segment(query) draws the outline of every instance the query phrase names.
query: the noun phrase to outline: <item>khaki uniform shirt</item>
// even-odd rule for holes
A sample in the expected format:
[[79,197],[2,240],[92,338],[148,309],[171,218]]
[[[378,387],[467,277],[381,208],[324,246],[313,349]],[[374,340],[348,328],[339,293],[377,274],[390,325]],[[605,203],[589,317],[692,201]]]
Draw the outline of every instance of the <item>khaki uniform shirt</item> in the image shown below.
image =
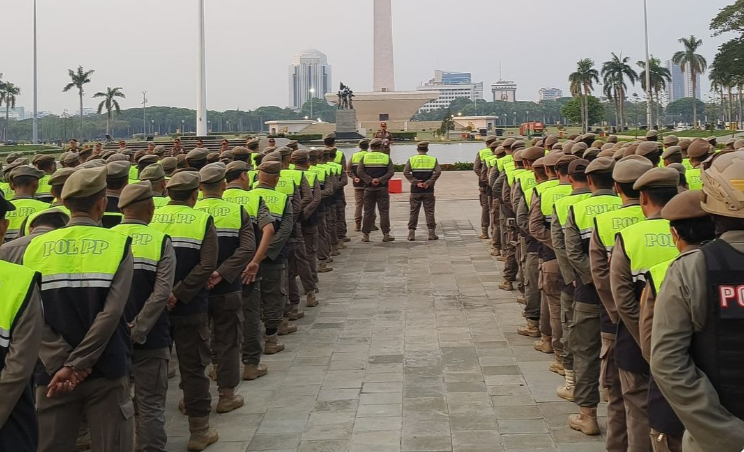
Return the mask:
[[[565,239],[565,244],[567,257],[577,276],[580,277],[585,286],[593,282],[589,256],[584,250],[580,231],[575,222],[575,218],[572,210],[570,210],[566,220]],[[602,189],[592,193],[592,197],[608,195],[616,195],[612,189]]]

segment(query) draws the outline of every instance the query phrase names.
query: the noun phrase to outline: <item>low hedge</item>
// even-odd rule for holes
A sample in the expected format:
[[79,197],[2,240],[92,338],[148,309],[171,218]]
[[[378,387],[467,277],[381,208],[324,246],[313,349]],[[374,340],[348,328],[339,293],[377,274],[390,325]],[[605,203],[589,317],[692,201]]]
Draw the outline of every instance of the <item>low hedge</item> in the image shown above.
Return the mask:
[[[441,170],[444,171],[469,171],[473,170],[473,163],[463,162],[458,162],[451,164],[440,164]],[[394,167],[396,172],[403,172],[405,164],[395,164]]]
[[296,140],[302,143],[306,142],[322,140],[324,136],[321,134],[270,134],[266,137],[271,138],[287,138],[292,140]]

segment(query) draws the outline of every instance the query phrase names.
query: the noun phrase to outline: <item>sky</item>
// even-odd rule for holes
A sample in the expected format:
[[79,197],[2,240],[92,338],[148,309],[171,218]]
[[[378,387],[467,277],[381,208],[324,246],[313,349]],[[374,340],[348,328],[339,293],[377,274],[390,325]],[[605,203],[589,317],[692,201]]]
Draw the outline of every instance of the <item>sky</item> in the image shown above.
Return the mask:
[[[599,68],[614,52],[629,56],[633,62],[644,59],[643,0],[620,1],[564,0],[472,0],[457,2],[446,0],[393,0],[396,90],[410,90],[433,77],[434,69],[471,72],[475,81],[485,83],[486,98],[490,101],[490,84],[498,80],[501,61],[503,78],[518,82],[517,100],[536,100],[541,87],[558,87],[568,96],[567,78],[580,58],[592,58]],[[148,104],[194,108],[196,95],[197,0],[38,0],[38,110],[56,113],[78,111],[77,93],[61,91],[69,81],[67,70],[79,66],[96,71],[86,89],[86,107],[94,106],[93,94],[110,86],[121,86],[128,97],[121,101],[122,108],[141,107],[142,91],[147,91]],[[333,86],[342,81],[358,92],[372,90],[372,0],[206,0],[207,102],[209,110],[251,109],[264,105],[288,106],[288,68],[294,55],[311,46],[325,53],[333,69]],[[651,53],[664,61],[681,48],[678,38],[692,34],[703,40],[702,54],[711,63],[718,46],[731,36],[711,37],[709,23],[718,11],[734,0],[683,1],[677,0],[650,0],[649,11]],[[33,86],[33,2],[29,0],[2,0],[3,21],[0,45],[0,74],[23,89],[16,104],[31,109]],[[704,77],[702,93],[708,93],[709,84]]]

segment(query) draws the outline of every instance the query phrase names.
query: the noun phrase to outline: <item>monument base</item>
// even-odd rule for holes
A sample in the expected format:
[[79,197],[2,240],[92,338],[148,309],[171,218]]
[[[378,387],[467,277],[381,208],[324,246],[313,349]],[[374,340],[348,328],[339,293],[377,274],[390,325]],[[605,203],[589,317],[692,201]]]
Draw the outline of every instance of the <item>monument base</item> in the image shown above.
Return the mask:
[[337,140],[354,140],[363,138],[363,135],[359,134],[357,130],[357,118],[355,110],[351,109],[352,110],[337,110],[336,115],[336,136]]
[[[421,107],[428,102],[438,98],[438,93],[422,91],[414,91],[412,92],[388,92],[354,93],[353,103],[357,117],[357,121],[363,124],[387,122],[389,130],[402,130]],[[330,104],[338,105],[338,95],[329,92],[325,98]]]

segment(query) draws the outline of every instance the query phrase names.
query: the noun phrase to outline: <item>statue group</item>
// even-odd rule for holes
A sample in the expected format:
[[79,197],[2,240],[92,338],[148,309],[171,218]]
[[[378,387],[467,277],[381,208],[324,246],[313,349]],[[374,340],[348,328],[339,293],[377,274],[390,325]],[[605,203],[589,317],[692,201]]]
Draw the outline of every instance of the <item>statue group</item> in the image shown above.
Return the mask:
[[337,94],[338,96],[338,109],[353,109],[353,99],[354,95],[353,92],[349,86],[342,83],[340,83],[340,88]]

